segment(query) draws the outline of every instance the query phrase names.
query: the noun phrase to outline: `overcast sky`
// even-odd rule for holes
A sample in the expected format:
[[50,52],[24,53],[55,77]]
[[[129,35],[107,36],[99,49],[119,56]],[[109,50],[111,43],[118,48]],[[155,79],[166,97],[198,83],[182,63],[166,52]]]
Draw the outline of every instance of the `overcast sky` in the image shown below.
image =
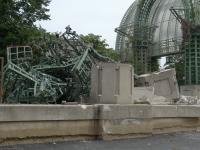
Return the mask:
[[52,0],[50,7],[50,11],[51,19],[50,21],[45,21],[38,23],[49,32],[59,32],[64,31],[64,30],[67,25],[71,25],[72,29],[77,31],[78,34],[85,34],[92,33],[96,34],[101,35],[105,38],[110,46],[110,47],[114,48],[115,46],[116,33],[114,31],[115,28],[118,27],[123,16],[128,8],[133,2],[135,0]]

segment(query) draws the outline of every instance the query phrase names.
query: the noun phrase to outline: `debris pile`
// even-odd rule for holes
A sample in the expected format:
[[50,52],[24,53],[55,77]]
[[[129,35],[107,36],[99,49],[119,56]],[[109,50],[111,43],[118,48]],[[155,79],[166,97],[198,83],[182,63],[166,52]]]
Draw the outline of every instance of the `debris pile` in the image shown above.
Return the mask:
[[182,95],[178,101],[177,100],[176,104],[181,105],[200,105],[200,99],[198,99],[197,95],[196,97],[188,96],[184,96]]
[[65,32],[61,35],[56,35],[46,36],[38,40],[34,40],[31,44],[31,46],[16,46],[7,48],[7,63],[5,66],[3,71],[4,77],[3,88],[4,86],[4,103],[60,103],[64,101],[77,101],[80,99],[89,95],[90,77],[91,68],[93,64],[100,62],[108,62],[113,61],[108,58],[101,55],[90,45],[83,42],[77,33],[68,26]]

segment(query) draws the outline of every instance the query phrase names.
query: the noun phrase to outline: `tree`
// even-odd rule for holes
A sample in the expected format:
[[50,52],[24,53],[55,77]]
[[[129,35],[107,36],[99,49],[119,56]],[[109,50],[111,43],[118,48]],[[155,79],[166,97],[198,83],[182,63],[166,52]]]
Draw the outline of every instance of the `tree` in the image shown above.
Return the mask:
[[82,40],[86,43],[90,43],[93,44],[94,49],[102,55],[109,57],[114,60],[117,61],[119,60],[119,55],[116,51],[111,48],[109,48],[109,46],[106,41],[106,40],[101,38],[103,37],[99,35],[89,34],[87,35],[82,35],[80,36]]
[[38,36],[39,36],[42,30],[39,29],[33,24],[37,21],[50,19],[50,16],[48,15],[49,9],[47,9],[48,6],[50,2],[50,0],[0,0],[0,46],[1,52],[2,54],[4,49],[5,51],[6,46],[10,45],[23,44],[27,43],[28,40],[33,37]]

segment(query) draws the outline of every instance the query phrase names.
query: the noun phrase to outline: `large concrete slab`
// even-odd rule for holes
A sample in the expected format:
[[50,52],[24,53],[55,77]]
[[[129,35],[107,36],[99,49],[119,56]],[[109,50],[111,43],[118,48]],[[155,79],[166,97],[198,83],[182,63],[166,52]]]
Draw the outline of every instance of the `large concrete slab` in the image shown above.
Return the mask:
[[91,86],[90,99],[89,103],[98,104],[132,104],[132,93],[134,84],[133,75],[133,68],[131,65],[127,64],[106,63],[105,63],[100,63],[96,65],[93,65],[92,69],[91,82]]

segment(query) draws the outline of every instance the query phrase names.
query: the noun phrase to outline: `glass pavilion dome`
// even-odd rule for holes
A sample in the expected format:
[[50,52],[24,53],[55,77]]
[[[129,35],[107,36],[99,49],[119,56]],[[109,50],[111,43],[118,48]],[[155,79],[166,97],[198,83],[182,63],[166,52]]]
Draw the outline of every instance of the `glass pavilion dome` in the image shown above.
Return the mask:
[[135,0],[129,8],[125,14],[118,29],[116,28],[117,35],[116,44],[116,49],[120,54],[122,62],[128,62],[133,64],[137,74],[141,74],[150,72],[156,70],[157,59],[163,56],[167,56],[171,57],[179,53],[183,59],[184,75],[185,84],[196,84],[200,85],[200,0]]
[[[152,49],[151,54],[153,56],[159,56],[166,55],[169,53],[175,53],[180,50],[179,49],[179,45],[181,44],[182,40],[182,34],[181,25],[175,17],[171,12],[170,9],[171,7],[178,8],[183,8],[183,4],[181,0],[155,0],[154,4],[151,7],[143,11],[149,11],[149,14],[147,19],[149,28],[153,28],[150,30],[153,30],[150,34],[153,43],[151,49]],[[122,28],[131,34],[131,32],[129,32],[130,28],[126,28],[127,26],[136,24],[137,18],[137,11],[140,0],[136,0],[129,8],[125,14],[121,22],[120,27],[121,28]],[[128,37],[123,36],[120,34],[117,35],[116,46],[116,50],[122,54],[125,49],[129,49],[130,47],[130,42]]]

